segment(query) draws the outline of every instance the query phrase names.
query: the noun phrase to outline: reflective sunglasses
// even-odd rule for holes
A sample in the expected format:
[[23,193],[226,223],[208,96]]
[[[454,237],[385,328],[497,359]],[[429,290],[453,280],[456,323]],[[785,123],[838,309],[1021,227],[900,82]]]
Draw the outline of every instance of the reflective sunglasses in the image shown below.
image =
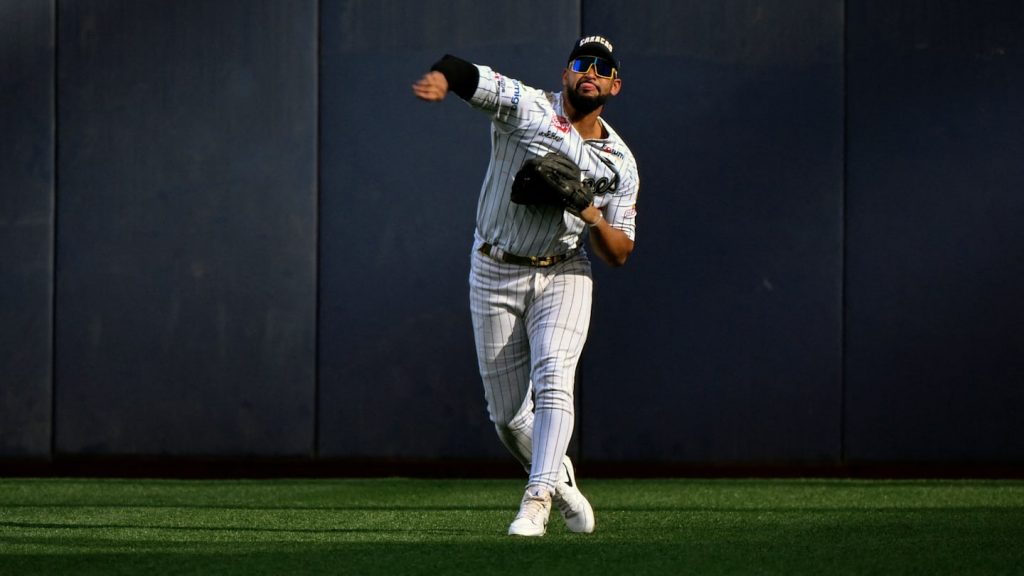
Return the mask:
[[593,67],[597,76],[603,78],[615,78],[616,70],[613,64],[607,60],[593,56],[585,56],[583,57],[578,57],[570,63],[570,69],[574,72],[582,74],[586,73]]

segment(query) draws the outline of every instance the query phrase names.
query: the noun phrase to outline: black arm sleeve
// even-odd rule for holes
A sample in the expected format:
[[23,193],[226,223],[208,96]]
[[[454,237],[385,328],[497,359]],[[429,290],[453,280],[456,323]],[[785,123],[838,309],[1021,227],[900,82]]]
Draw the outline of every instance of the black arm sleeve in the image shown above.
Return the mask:
[[475,92],[479,81],[479,74],[477,68],[471,63],[454,56],[446,54],[431,67],[431,71],[438,71],[442,73],[448,82],[450,90],[464,100],[469,101]]

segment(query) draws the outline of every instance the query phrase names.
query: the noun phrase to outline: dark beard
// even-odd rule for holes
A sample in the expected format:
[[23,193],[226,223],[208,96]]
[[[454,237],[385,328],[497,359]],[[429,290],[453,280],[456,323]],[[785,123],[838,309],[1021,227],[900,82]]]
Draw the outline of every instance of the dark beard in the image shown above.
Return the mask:
[[574,110],[580,114],[585,115],[603,106],[607,102],[609,95],[604,93],[594,97],[582,96],[575,90],[567,90],[567,96]]

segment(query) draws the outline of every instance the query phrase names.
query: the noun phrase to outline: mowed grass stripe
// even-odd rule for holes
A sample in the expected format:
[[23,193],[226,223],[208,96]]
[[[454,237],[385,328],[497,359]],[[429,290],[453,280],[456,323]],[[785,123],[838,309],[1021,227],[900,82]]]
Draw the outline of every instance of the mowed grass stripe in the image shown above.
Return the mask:
[[353,574],[478,574],[519,572],[529,565],[532,574],[821,574],[934,573],[963,574],[1024,573],[1024,481],[733,480],[590,480],[582,485],[598,513],[598,532],[592,535],[568,534],[555,512],[545,538],[525,540],[504,535],[518,503],[523,483],[505,480],[427,480],[387,479],[191,481],[187,480],[0,479],[0,573],[247,574],[316,573]]

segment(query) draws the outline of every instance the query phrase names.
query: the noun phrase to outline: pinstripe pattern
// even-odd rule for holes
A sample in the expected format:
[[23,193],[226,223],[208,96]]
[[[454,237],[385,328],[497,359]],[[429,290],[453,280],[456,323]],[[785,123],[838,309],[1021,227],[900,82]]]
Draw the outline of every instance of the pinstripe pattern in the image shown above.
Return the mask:
[[550,256],[570,253],[581,247],[582,220],[556,207],[516,205],[509,200],[513,178],[525,160],[557,150],[572,158],[595,187],[595,202],[609,224],[624,231],[632,240],[635,233],[635,205],[639,182],[633,155],[612,128],[604,123],[609,137],[601,140],[584,140],[565,117],[560,93],[549,93],[531,88],[479,65],[478,88],[468,104],[490,115],[492,155],[480,193],[470,275],[470,299],[478,361],[490,416],[503,443],[530,473],[529,486],[544,486],[553,492],[562,472],[562,462],[573,431],[575,373],[589,329],[593,286],[590,261],[583,249],[561,263],[545,268],[507,264],[481,254],[477,249],[485,242],[503,251],[522,256]]
[[522,206],[509,201],[513,177],[525,160],[557,150],[571,158],[579,165],[586,179],[596,182],[616,183],[615,190],[603,191],[598,187],[594,202],[611,225],[622,230],[633,240],[635,233],[635,207],[639,184],[636,163],[629,149],[610,125],[601,120],[609,135],[605,140],[585,140],[570,126],[563,110],[561,93],[543,92],[496,73],[486,66],[477,66],[480,73],[478,87],[469,104],[491,115],[491,133],[492,155],[481,190],[477,213],[477,245],[485,241],[511,253],[526,256],[545,256],[567,253],[578,247],[585,224],[578,218],[559,209],[545,206]]
[[[472,257],[470,280],[470,298],[479,368],[484,384],[489,413],[502,441],[510,451],[530,472],[530,484],[542,484],[553,489],[560,473],[562,459],[568,447],[574,424],[573,395],[576,368],[588,333],[592,299],[591,265],[583,253],[549,268],[526,267],[498,262],[475,251]],[[533,463],[532,454],[542,455]]]

